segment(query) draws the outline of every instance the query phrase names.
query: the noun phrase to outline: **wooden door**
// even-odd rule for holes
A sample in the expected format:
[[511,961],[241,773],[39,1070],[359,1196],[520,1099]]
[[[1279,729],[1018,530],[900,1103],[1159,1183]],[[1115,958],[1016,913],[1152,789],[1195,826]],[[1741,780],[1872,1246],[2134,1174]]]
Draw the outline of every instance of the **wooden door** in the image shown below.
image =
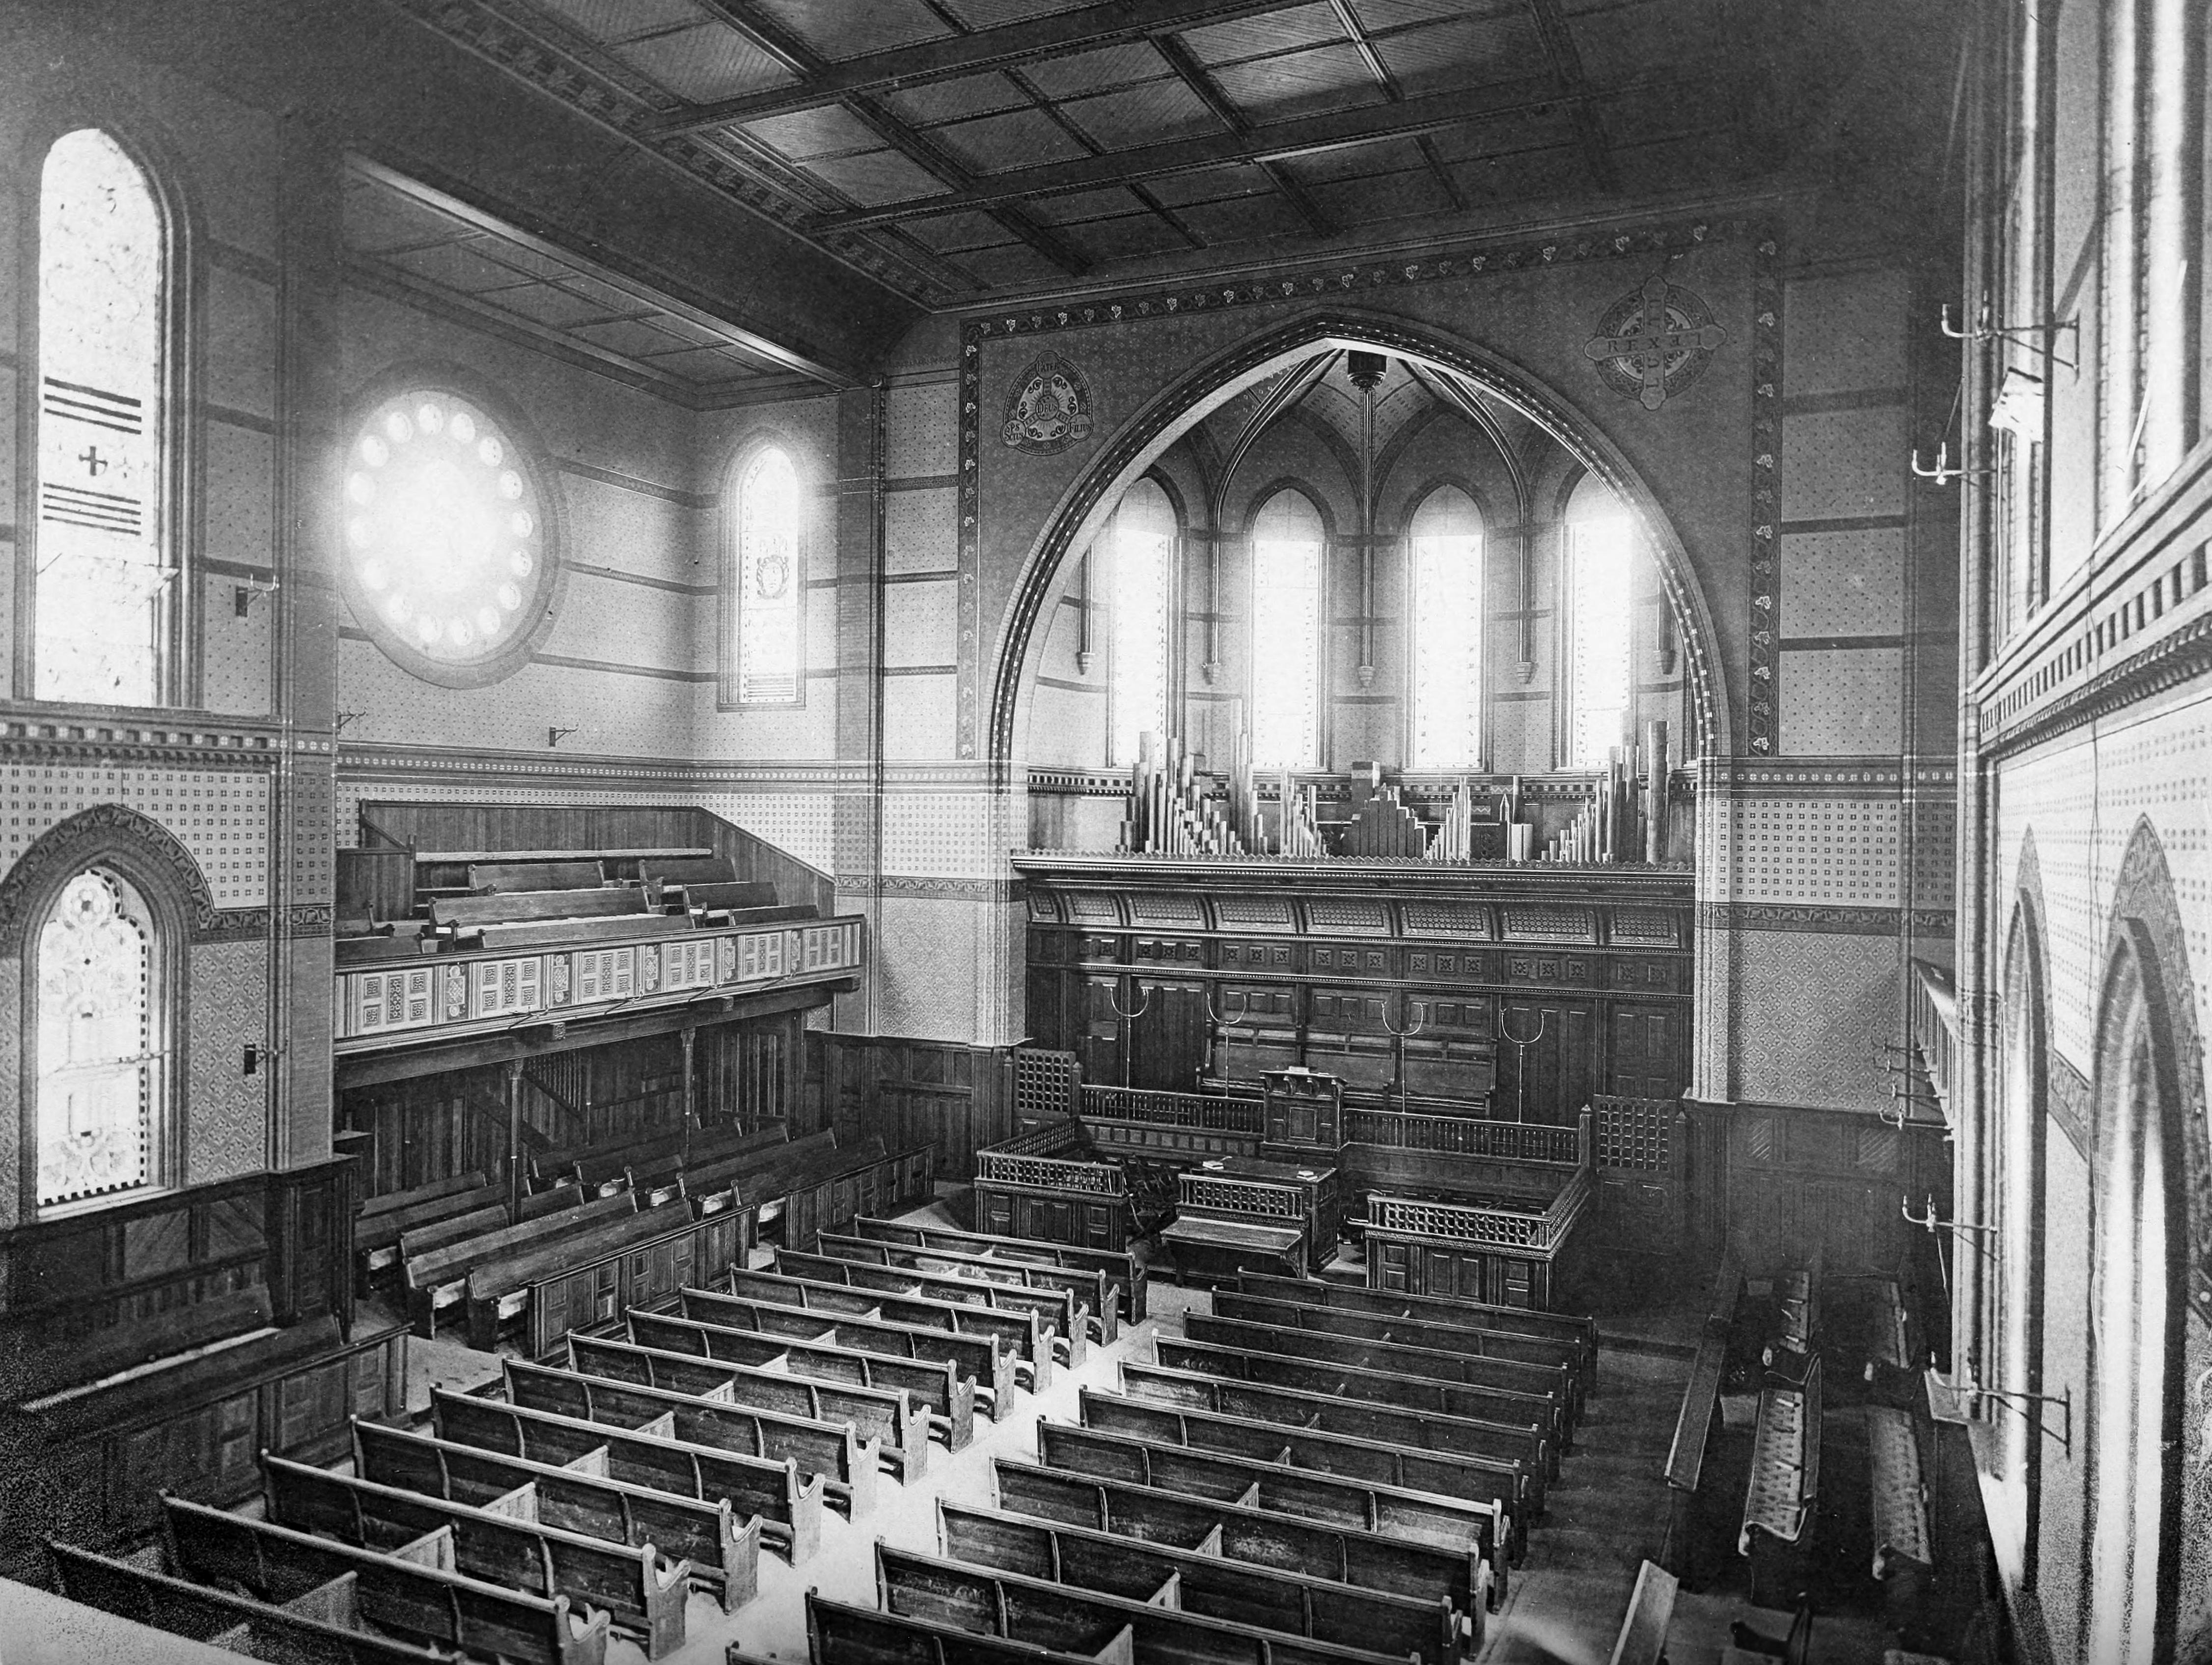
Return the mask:
[[[1498,1046],[1498,1087],[1492,1098],[1495,1114],[1511,1120],[1519,1106],[1520,1118],[1532,1123],[1571,1125],[1596,1085],[1598,1032],[1593,1004],[1547,997],[1514,994],[1504,999],[1504,1023]],[[1531,1044],[1517,1045],[1513,1037]]]
[[1085,1080],[1103,1085],[1123,1085],[1123,1020],[1115,1005],[1121,984],[1118,975],[1085,975],[1082,984],[1083,1020],[1079,1051]]
[[1205,1060],[1210,1025],[1203,991],[1196,985],[1139,981],[1142,993],[1133,991],[1129,1005],[1143,1004],[1130,1024],[1129,1085],[1138,1088],[1187,1092],[1194,1091]]
[[1675,1006],[1619,1003],[1613,1006],[1606,1091],[1618,1096],[1668,1100],[1679,1096],[1685,1080],[1682,1011]]

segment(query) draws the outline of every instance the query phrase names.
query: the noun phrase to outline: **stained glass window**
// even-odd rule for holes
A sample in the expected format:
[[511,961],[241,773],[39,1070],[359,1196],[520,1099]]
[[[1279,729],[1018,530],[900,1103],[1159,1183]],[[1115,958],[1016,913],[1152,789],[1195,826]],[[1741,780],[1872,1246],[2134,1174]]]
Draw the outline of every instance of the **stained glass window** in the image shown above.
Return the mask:
[[1286,489],[1270,498],[1255,519],[1252,530],[1253,612],[1252,729],[1255,767],[1275,769],[1313,768],[1319,763],[1320,605],[1325,527],[1316,507],[1303,494]]
[[157,700],[164,591],[171,574],[165,544],[165,331],[167,245],[163,216],[147,177],[114,138],[96,129],[66,133],[46,153],[40,185],[38,337],[40,393],[33,687],[39,699],[144,706]]
[[551,573],[543,508],[532,472],[510,438],[479,404],[443,389],[417,388],[382,399],[358,428],[348,454],[344,489],[347,589],[355,614],[388,654],[409,669],[434,678],[504,665],[543,615],[550,596]]
[[1413,516],[1408,538],[1412,586],[1413,767],[1419,769],[1474,768],[1480,764],[1484,621],[1484,529],[1479,508],[1465,491],[1447,484],[1430,493]]
[[143,902],[125,880],[96,866],[70,878],[39,933],[36,1104],[38,1198],[40,1206],[73,1201],[147,1185],[155,1178],[155,1104],[159,1063],[152,986],[152,928]]
[[1110,520],[1105,538],[1109,588],[1111,738],[1110,763],[1124,766],[1136,760],[1141,732],[1167,732],[1171,570],[1177,523],[1171,501],[1157,483],[1141,479],[1129,489]]
[[1588,513],[1571,512],[1566,529],[1568,631],[1569,768],[1597,769],[1606,765],[1609,749],[1622,745],[1631,709],[1631,592],[1633,539],[1631,520],[1608,495]]
[[738,508],[737,695],[745,703],[796,703],[799,697],[802,576],[799,570],[801,494],[798,473],[787,453],[771,447],[760,452],[746,466],[739,481]]

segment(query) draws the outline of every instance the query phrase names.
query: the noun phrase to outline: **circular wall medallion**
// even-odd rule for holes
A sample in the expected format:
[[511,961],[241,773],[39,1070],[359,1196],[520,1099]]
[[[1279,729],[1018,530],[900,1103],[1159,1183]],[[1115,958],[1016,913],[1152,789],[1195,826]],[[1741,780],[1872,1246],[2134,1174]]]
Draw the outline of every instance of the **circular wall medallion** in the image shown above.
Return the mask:
[[1604,314],[1583,349],[1607,386],[1654,410],[1700,378],[1727,334],[1699,296],[1668,283],[1663,275],[1656,273],[1638,291],[1621,298]]
[[345,457],[343,581],[355,618],[390,658],[418,677],[451,685],[480,685],[507,675],[523,662],[533,632],[549,614],[558,562],[535,466],[499,422],[476,402],[442,388],[418,387],[386,397],[370,409],[356,430]]
[[1091,391],[1082,373],[1058,355],[1048,353],[1030,363],[1019,375],[1007,404],[1002,432],[1003,443],[1030,454],[1050,455],[1090,436],[1093,425]]

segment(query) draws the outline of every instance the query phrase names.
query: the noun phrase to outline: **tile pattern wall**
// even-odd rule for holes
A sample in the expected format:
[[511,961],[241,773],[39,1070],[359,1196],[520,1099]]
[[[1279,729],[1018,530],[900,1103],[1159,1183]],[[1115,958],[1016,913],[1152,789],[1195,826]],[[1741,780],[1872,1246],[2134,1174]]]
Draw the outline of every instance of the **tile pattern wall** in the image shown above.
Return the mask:
[[217,908],[243,908],[266,905],[269,857],[269,778],[263,774],[87,763],[10,763],[0,769],[0,873],[13,866],[32,842],[61,821],[101,803],[121,803],[161,823],[189,850],[203,871]]

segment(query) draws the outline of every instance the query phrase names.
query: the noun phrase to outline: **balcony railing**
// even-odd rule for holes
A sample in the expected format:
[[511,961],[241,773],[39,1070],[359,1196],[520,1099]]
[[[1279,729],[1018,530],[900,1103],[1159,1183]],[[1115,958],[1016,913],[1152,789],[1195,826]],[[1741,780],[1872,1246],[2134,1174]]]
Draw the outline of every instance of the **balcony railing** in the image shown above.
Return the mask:
[[1960,1037],[1955,985],[1948,969],[1915,959],[1910,991],[1911,1041],[1943,1116],[1948,1121],[1954,1100],[1954,1087],[1963,1052]]

